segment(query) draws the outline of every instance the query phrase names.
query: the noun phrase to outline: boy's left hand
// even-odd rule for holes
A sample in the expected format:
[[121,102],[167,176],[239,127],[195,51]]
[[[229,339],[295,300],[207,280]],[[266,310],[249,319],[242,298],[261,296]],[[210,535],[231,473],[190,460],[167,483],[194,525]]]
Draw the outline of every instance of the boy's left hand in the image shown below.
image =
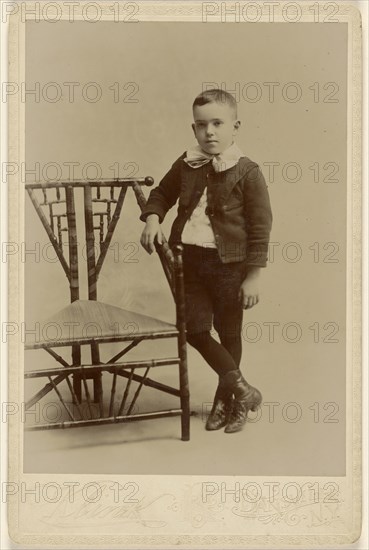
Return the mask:
[[241,285],[239,293],[239,299],[242,300],[244,310],[245,309],[250,309],[259,302],[259,270],[256,270],[249,273],[246,277]]

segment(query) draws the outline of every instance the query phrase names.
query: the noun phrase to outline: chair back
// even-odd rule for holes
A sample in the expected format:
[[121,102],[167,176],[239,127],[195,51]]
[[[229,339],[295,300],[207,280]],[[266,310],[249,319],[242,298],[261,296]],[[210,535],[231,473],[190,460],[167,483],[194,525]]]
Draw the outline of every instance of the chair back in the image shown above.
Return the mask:
[[[138,205],[142,211],[146,203],[146,198],[142,190],[142,186],[152,186],[155,181],[150,177],[131,179],[125,178],[94,180],[73,180],[53,182],[27,184],[26,189],[36,211],[53,247],[68,280],[70,289],[70,300],[73,302],[80,299],[80,289],[75,189],[83,189],[83,201],[88,290],[88,300],[97,300],[97,281],[103,265],[117,224],[120,218],[128,187],[133,189]],[[181,267],[181,247],[175,247],[173,253],[164,236],[162,244],[154,243],[174,298],[178,295],[176,267]],[[62,239],[66,233],[68,239]],[[68,251],[65,250],[67,244]]]

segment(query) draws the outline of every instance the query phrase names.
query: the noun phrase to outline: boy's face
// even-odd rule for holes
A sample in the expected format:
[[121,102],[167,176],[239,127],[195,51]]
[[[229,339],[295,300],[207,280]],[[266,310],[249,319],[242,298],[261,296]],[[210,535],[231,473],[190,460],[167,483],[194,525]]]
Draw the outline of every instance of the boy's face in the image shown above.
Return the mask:
[[192,127],[196,138],[201,148],[207,153],[216,155],[222,153],[233,143],[233,139],[237,132],[240,125],[240,121],[236,120],[234,110],[226,103],[219,103],[213,102],[200,106],[196,105],[193,110],[194,120]]

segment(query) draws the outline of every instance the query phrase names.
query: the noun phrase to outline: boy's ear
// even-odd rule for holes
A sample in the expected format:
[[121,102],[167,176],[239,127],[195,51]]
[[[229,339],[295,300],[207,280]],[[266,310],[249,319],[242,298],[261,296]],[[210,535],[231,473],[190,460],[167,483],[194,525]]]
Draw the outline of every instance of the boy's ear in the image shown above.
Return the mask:
[[191,126],[195,136],[196,136],[195,125],[196,124],[192,123]]
[[234,127],[232,135],[234,136],[236,135],[241,124],[240,120],[236,120],[233,125]]

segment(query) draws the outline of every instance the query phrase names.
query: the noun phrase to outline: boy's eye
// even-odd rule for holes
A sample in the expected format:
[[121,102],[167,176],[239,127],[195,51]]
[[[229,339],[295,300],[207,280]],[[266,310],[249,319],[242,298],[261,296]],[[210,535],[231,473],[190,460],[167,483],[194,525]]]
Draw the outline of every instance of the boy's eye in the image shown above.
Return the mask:
[[[207,127],[207,123],[205,122],[197,122],[196,121],[195,126],[198,129],[202,129]],[[214,127],[218,127],[224,123],[221,121],[215,121],[209,124],[213,125]]]

